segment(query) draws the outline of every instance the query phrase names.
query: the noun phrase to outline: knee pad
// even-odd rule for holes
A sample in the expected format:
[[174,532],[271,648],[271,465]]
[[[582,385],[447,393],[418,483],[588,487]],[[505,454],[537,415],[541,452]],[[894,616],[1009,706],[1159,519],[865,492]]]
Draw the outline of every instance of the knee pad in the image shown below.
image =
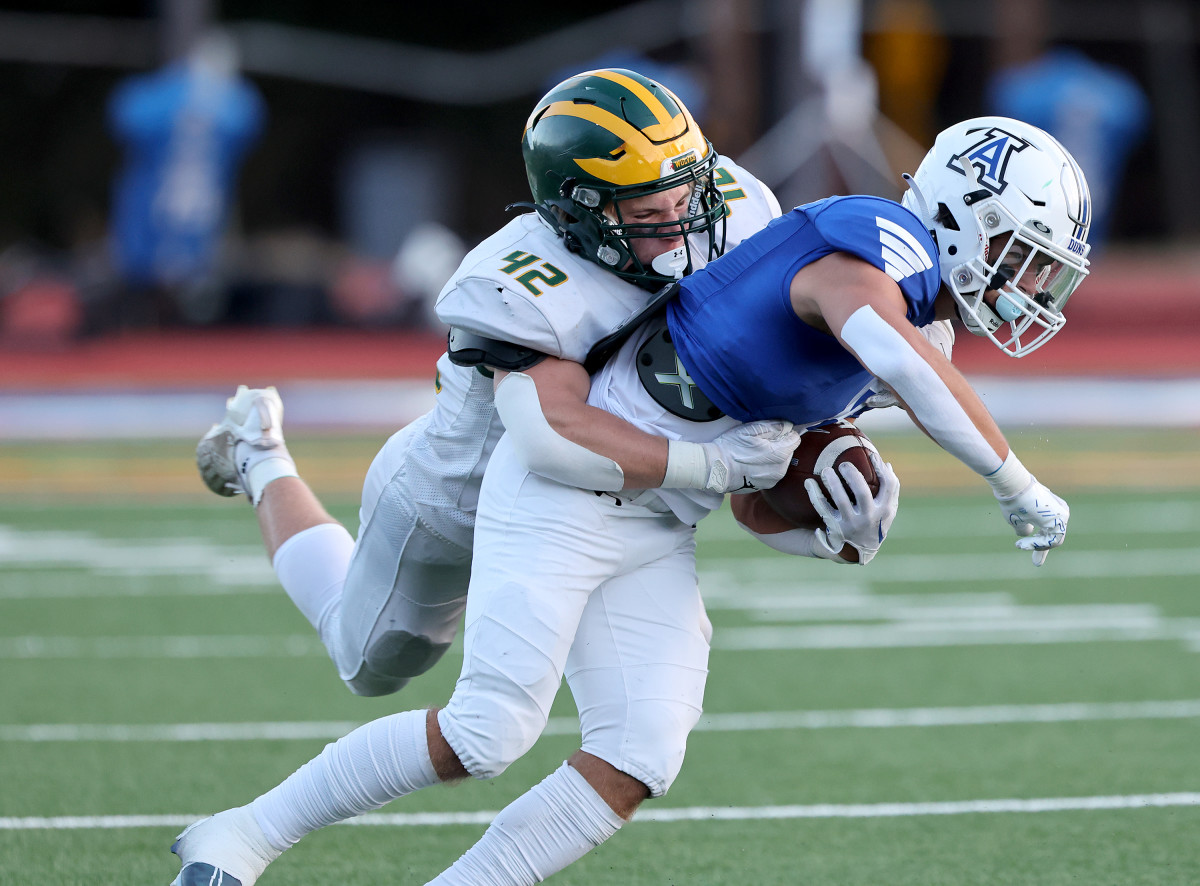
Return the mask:
[[699,708],[685,703],[660,700],[650,700],[619,707],[603,726],[584,729],[582,750],[600,758],[646,785],[652,798],[664,795],[678,776],[684,760],[687,738],[702,714]]
[[410,678],[425,673],[438,661],[449,647],[451,643],[436,643],[426,636],[413,634],[404,630],[388,630],[373,638],[365,656],[365,665],[371,672],[396,678]]
[[409,682],[408,678],[391,676],[374,672],[364,663],[351,677],[343,677],[343,682],[354,695],[362,697],[376,697],[388,695],[396,692],[403,688]]
[[475,778],[488,779],[497,776],[532,747],[545,728],[551,703],[561,683],[561,673],[548,663],[544,652],[518,633],[485,617],[472,628],[475,652],[470,656],[450,701],[438,714],[444,736],[468,772]]
[[356,695],[370,697],[392,694],[405,686],[411,678],[423,674],[439,661],[451,644],[447,643],[434,643],[428,637],[401,630],[391,630],[384,632],[372,642],[352,677],[342,677],[348,688]]
[[[443,736],[473,779],[486,780],[497,777],[532,747],[544,727],[532,728],[530,723],[515,712],[504,712],[499,705],[487,719],[482,721],[470,712],[452,709],[449,705],[438,713],[439,723]],[[478,711],[479,704],[472,707]]]
[[643,782],[654,798],[664,795],[677,776],[682,766],[688,736],[700,718],[707,672],[703,669],[669,665],[648,665],[628,670],[619,668],[598,668],[571,673],[569,682],[579,707],[583,750],[606,761],[619,770]]

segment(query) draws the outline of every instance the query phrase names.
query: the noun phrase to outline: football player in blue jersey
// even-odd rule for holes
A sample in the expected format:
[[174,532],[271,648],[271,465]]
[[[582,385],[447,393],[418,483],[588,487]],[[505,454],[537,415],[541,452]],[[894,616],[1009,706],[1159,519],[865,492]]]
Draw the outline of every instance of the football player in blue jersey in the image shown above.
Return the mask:
[[950,363],[917,329],[956,314],[971,333],[986,337],[1005,353],[1019,358],[1044,344],[1063,327],[1066,302],[1088,272],[1090,204],[1086,179],[1069,153],[1052,137],[1033,126],[1005,118],[977,118],[943,131],[913,177],[901,204],[866,196],[829,198],[791,211],[694,279],[682,283],[679,298],[667,307],[666,325],[679,358],[697,387],[724,413],[743,421],[765,416],[790,419],[798,428],[863,413],[880,378],[930,437],[986,479],[1025,549],[1039,566],[1064,537],[1070,509],[1023,467],[977,396]]

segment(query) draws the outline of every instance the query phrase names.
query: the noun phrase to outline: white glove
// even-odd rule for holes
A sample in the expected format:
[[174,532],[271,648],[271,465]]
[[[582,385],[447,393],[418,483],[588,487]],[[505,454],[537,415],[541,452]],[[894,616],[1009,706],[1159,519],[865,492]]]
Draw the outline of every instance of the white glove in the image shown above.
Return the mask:
[[1009,523],[1020,537],[1015,545],[1020,549],[1031,551],[1033,564],[1038,567],[1045,562],[1050,549],[1063,543],[1070,511],[1065,501],[1031,476],[1029,483],[1020,493],[1010,498],[996,497],[1001,509]]
[[953,325],[950,320],[938,320],[921,327],[917,327],[917,331],[923,335],[929,342],[945,356],[947,360],[952,360],[952,354],[955,337]]
[[[885,387],[884,390],[879,391],[869,396],[865,402],[866,406],[871,409],[881,409],[901,405],[895,393],[889,388]],[[881,380],[877,380],[880,385],[884,384]]]
[[846,543],[858,551],[858,563],[865,566],[878,551],[897,513],[900,484],[892,466],[884,463],[876,453],[868,452],[870,459],[880,480],[879,492],[873,497],[862,473],[852,464],[841,464],[838,469],[853,493],[853,502],[833,468],[823,469],[821,477],[833,500],[828,500],[815,479],[805,480],[805,487],[813,506],[825,521],[826,529],[816,531],[817,544],[836,556],[817,555],[847,563],[837,554]]
[[[939,320],[921,327],[917,327],[917,331],[921,334],[950,361],[952,354],[955,337],[953,326],[950,320]],[[882,388],[868,398],[865,404],[868,408],[878,409],[901,405],[894,392],[882,380],[876,379],[876,386]]]
[[781,479],[786,471],[792,454],[799,443],[799,434],[788,421],[757,421],[731,428],[709,443],[700,444],[669,440],[668,459],[662,488],[695,488],[723,494],[729,492],[748,492],[771,487]]
[[1040,567],[1046,560],[1049,550],[1063,543],[1070,511],[1066,502],[1035,479],[1011,451],[1002,466],[986,478],[989,483],[1006,519],[1019,536],[1016,546],[1020,549],[1032,552],[1032,563]]

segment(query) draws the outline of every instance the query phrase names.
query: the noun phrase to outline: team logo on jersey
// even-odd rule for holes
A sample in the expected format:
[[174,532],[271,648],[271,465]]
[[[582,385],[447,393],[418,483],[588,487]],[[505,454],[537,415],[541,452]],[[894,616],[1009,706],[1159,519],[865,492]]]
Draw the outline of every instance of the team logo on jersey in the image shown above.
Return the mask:
[[897,282],[932,268],[933,262],[927,250],[912,234],[899,224],[881,216],[877,216],[876,221],[879,228],[880,241],[885,272]]
[[673,415],[694,422],[707,422],[716,420],[724,415],[695,384],[680,360],[671,339],[664,316],[659,322],[659,326],[640,348],[636,358],[637,371],[644,388],[657,403]]
[[967,160],[976,168],[978,181],[997,195],[1002,193],[1007,185],[1006,176],[1007,166],[1012,155],[1030,146],[1029,142],[998,127],[991,127],[985,131],[980,140],[961,153],[953,155],[946,166],[962,175],[966,174],[962,164]]

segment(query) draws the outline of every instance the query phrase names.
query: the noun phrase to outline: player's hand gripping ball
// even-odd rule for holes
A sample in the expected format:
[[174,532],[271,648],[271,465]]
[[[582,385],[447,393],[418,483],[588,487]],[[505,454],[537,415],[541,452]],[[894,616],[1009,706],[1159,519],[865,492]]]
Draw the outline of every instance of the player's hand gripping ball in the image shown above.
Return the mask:
[[[761,498],[782,521],[794,528],[815,529],[824,527],[824,520],[814,507],[805,486],[805,481],[811,478],[816,480],[827,499],[831,497],[820,476],[822,469],[848,463],[853,465],[861,472],[873,496],[879,493],[880,479],[870,458],[871,451],[878,454],[868,437],[849,422],[841,421],[836,424],[811,429],[804,432],[782,479],[772,487],[761,491]],[[853,492],[847,486],[847,494],[854,500]]]

